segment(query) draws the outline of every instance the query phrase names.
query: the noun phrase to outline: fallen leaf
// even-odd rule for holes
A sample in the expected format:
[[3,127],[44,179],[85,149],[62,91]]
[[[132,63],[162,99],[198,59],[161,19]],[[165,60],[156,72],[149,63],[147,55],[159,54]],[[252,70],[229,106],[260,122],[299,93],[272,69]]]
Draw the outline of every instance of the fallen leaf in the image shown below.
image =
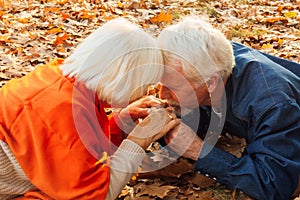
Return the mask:
[[273,45],[269,43],[265,44],[263,44],[261,48],[264,49],[273,49]]
[[48,31],[49,34],[59,33],[63,32],[62,28],[53,28],[49,30]]
[[65,32],[62,36],[58,35],[53,43],[54,48],[55,47],[59,45],[60,44],[66,44],[66,40],[69,39],[69,35],[66,33]]
[[141,184],[137,186],[136,187],[137,191],[136,197],[140,197],[144,195],[155,197],[158,197],[162,199],[167,195],[169,191],[174,189],[177,187],[173,186],[163,186],[157,183],[153,183],[155,184],[149,185]]
[[274,24],[276,22],[280,22],[287,23],[288,21],[286,17],[280,17],[282,16],[278,17],[274,17],[266,18],[263,20],[267,23]]
[[155,165],[156,166],[157,164],[153,162],[154,161],[150,159],[145,162],[149,162],[150,163],[143,164],[143,171],[144,170],[149,172],[141,173],[139,174],[138,179],[149,178],[153,178],[158,177],[160,178],[165,177],[169,177],[169,178],[173,177],[178,178],[182,175],[186,173],[191,172],[193,171],[194,165],[184,158],[179,158],[177,161],[173,162],[167,166],[159,170],[153,171],[148,171],[144,166],[145,165],[150,165],[150,167],[148,168],[152,169],[151,164]]
[[285,17],[290,18],[296,18],[298,16],[298,12],[294,11],[289,11],[291,12],[285,12],[284,15]]
[[240,138],[236,136],[232,136],[228,134],[227,134],[224,136],[220,137],[219,141],[217,142],[216,146],[224,150],[225,151],[234,155],[238,158],[240,158],[241,157],[243,152],[247,145],[246,141],[244,138]]
[[199,187],[203,189],[203,188],[207,188],[212,186],[216,184],[216,181],[210,178],[199,173],[195,173],[192,177],[192,178],[188,180],[190,182]]
[[171,23],[173,16],[173,15],[168,12],[166,13],[163,11],[162,11],[158,14],[160,15],[155,16],[150,18],[150,21],[153,23],[163,23],[161,22]]
[[18,18],[18,20],[17,18],[18,22],[23,23],[29,23],[29,18]]

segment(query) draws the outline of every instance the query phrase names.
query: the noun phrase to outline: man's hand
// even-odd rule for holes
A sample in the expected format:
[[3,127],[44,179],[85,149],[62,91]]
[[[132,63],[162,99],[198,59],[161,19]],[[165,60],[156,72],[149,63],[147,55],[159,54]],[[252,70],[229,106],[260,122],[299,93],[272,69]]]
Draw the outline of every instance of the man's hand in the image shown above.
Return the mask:
[[167,134],[165,137],[165,141],[171,149],[179,155],[188,158],[195,160],[197,160],[201,150],[203,142],[191,128],[182,122],[179,125],[174,128],[169,132]]
[[180,120],[178,120],[174,114],[170,113],[165,109],[161,108],[160,109],[154,108],[152,108],[150,114],[134,128],[132,132],[128,135],[127,139],[129,139],[135,142],[143,148],[144,150],[147,149],[150,144],[155,141],[162,137],[173,128],[177,126],[180,122]]

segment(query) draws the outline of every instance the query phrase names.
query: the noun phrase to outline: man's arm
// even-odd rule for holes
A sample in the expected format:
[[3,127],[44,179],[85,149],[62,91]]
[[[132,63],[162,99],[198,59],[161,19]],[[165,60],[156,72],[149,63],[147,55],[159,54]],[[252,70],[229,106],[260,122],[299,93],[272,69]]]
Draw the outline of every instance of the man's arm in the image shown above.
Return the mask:
[[299,152],[300,146],[300,123],[299,119],[300,113],[300,109],[298,103],[282,102],[272,107],[256,124],[255,140],[246,148],[246,155],[241,158],[237,158],[230,154],[214,147],[210,153],[202,159],[198,159],[195,166],[195,170],[216,178],[218,182],[226,184],[233,188],[237,188],[242,190],[247,194],[257,199],[287,199],[291,197],[297,186],[300,170],[300,156]]

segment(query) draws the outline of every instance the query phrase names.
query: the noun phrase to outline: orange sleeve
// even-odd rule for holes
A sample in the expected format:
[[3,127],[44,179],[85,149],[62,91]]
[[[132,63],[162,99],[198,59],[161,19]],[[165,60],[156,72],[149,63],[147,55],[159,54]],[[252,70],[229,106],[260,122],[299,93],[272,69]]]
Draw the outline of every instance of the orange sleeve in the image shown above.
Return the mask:
[[[110,168],[105,164],[95,165],[96,161],[101,157],[103,152],[110,152],[110,145],[108,141],[108,120],[103,109],[95,106],[95,98],[94,94],[90,94],[83,86],[74,87],[72,81],[64,78],[52,78],[58,75],[51,70],[43,69],[43,74],[37,71],[25,78],[11,84],[7,90],[6,99],[10,102],[10,106],[1,106],[1,108],[5,107],[8,114],[3,116],[8,118],[2,121],[13,123],[7,123],[1,132],[5,142],[7,142],[23,170],[32,183],[50,198],[57,199],[83,199],[88,200],[101,199],[105,199],[108,189],[110,180]],[[17,106],[13,97],[18,96],[23,96],[22,103],[21,109],[15,111],[14,102]],[[13,119],[11,112],[15,112],[17,117]]]
[[125,134],[120,128],[115,119],[115,115],[117,114],[112,114],[108,117],[110,128],[109,130],[110,134],[111,142],[117,146],[120,146],[121,143],[125,138],[126,137]]

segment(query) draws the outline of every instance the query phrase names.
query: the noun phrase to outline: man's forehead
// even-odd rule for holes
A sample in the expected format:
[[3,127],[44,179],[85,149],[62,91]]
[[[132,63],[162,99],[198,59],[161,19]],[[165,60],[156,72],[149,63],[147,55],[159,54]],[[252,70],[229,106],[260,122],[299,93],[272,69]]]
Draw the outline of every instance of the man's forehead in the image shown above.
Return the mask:
[[176,85],[186,81],[186,78],[184,76],[182,71],[177,68],[177,69],[173,67],[169,66],[165,66],[164,69],[164,73],[161,82],[164,84],[168,84],[172,85],[176,84]]

